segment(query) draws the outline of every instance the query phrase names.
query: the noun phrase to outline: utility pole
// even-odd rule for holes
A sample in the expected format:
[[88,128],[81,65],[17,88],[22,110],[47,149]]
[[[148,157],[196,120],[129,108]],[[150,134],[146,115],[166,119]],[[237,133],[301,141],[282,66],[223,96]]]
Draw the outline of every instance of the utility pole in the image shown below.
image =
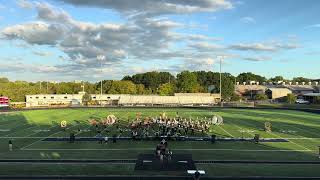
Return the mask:
[[48,94],[48,80],[47,83],[47,89],[46,93]]
[[81,88],[82,86],[82,92],[86,92],[84,90],[84,83],[85,82],[81,81],[82,83]]
[[[101,70],[101,75],[103,72],[102,65],[102,61],[106,58],[104,57],[106,56],[101,55],[97,56],[97,59],[100,60]],[[102,107],[102,100],[103,86],[103,79],[101,79],[101,84],[99,85],[101,85],[100,89],[101,87],[100,94],[100,104]]]
[[219,87],[220,85],[220,92],[219,90],[220,96],[220,106],[223,107],[222,100],[222,59],[223,57],[222,56],[218,56],[218,57],[220,61],[220,82]]

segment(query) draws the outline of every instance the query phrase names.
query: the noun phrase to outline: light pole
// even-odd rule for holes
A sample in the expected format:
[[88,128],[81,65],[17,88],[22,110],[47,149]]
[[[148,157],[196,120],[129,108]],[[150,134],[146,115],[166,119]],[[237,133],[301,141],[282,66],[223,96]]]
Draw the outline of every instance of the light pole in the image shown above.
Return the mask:
[[220,84],[219,82],[220,89],[219,94],[220,92],[220,106],[223,107],[222,100],[222,60],[223,56],[217,56],[218,59],[219,57],[220,65],[220,74],[219,72],[220,76]]
[[[104,55],[100,55],[96,57],[98,58],[96,59],[100,60],[101,70],[101,75],[103,71],[102,68],[102,62],[105,58],[105,56]],[[102,99],[103,85],[103,79],[101,79],[101,83],[100,98],[100,104],[102,107]]]
[[85,91],[84,87],[84,83],[85,82],[81,81],[82,85],[81,83],[82,92],[84,93]]

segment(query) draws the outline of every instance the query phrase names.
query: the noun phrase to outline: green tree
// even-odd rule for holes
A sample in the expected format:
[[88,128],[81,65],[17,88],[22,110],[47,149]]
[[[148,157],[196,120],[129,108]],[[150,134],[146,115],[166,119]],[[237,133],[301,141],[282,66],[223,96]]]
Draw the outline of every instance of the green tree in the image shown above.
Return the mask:
[[208,71],[210,72],[200,71],[197,71],[192,73],[195,73],[197,76],[197,80],[201,87],[202,87],[203,91],[204,92],[208,92],[208,87],[214,85],[216,88],[219,83],[219,73]]
[[132,81],[132,77],[128,75],[126,76],[124,76],[122,80],[128,81]]
[[62,83],[57,83],[55,86],[56,90],[56,94],[67,94],[65,93],[69,94],[73,94],[74,92],[73,88],[70,83],[66,82],[60,82]]
[[259,82],[261,83],[266,81],[266,78],[262,76],[254,74],[250,72],[245,72],[247,73],[241,73],[236,77],[236,81],[241,82],[239,83],[254,81]]
[[[233,76],[229,73],[223,73],[222,76],[222,92],[221,90],[222,95],[222,99],[227,100],[229,100],[232,96],[234,92],[235,88],[234,81],[234,76]],[[217,89],[219,93],[220,91],[220,87],[218,84]]]
[[290,93],[291,94],[289,94],[286,96],[285,101],[290,104],[294,104],[296,100],[297,99],[295,95]]
[[194,73],[187,71],[183,71],[177,75],[177,87],[179,91],[179,92],[188,93],[195,93],[200,92],[202,88],[201,87],[197,80],[197,76],[196,73]]
[[8,78],[4,77],[0,77],[0,83],[8,83],[9,82]]
[[272,78],[270,78],[271,83],[272,82],[285,81],[285,79],[281,76],[276,76]]
[[173,83],[175,82],[175,77],[168,72],[161,72],[151,71],[153,72],[148,72],[140,74],[136,74],[131,77],[130,76],[126,76],[121,80],[130,80],[136,84],[142,84],[146,87],[144,88],[150,89],[154,92],[156,92],[156,89],[162,84],[170,82]]
[[[102,83],[103,87],[102,85],[103,91],[101,92],[105,93],[108,93],[112,86],[112,82],[114,81],[110,80],[103,80]],[[100,81],[95,84],[96,88],[96,93],[100,93],[101,91],[101,81]]]
[[267,100],[268,98],[269,97],[265,94],[257,94],[254,99],[257,100]]
[[145,94],[145,88],[143,84],[137,84],[136,87],[136,93],[142,95],[140,94]]
[[311,80],[303,77],[295,77],[291,80],[294,82],[300,82],[298,83],[306,82],[306,83],[310,81]]
[[91,96],[87,93],[85,93],[82,97],[82,101],[83,105],[87,106],[90,101],[92,100]]
[[160,86],[158,90],[158,94],[162,96],[173,95],[174,95],[175,89],[175,88],[174,84],[170,83],[166,83],[161,85]]
[[110,89],[108,92],[110,94],[136,94],[137,92],[136,86],[133,82],[129,81],[113,81]]
[[241,96],[237,95],[239,94],[233,93],[230,99],[230,101],[240,101],[241,100]]

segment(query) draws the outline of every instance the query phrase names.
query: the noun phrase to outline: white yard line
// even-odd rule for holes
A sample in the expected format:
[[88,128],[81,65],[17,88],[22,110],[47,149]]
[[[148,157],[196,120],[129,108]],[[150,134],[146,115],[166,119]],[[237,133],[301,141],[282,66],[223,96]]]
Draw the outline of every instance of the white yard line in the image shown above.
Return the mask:
[[[231,122],[228,123],[230,123],[237,127],[240,131],[242,133],[241,131],[245,130],[243,129],[248,130],[247,128],[242,128],[239,126]],[[256,136],[253,134],[248,131],[249,132],[243,132],[249,134],[253,136]]]
[[[303,148],[310,151],[313,151],[311,150],[310,149],[306,147],[291,141],[288,139],[287,139],[289,142]],[[270,133],[272,134],[276,136],[277,136],[282,139],[286,139],[287,138],[284,138],[279,135],[275,134],[271,132]]]
[[[29,147],[38,142],[42,141],[42,140],[47,138],[47,137],[43,137],[43,138],[36,141],[32,143],[21,148],[20,149],[20,150],[24,150],[25,148]],[[51,137],[53,135],[63,132],[61,129],[60,131],[59,131],[48,136],[49,137]],[[77,125],[73,126],[72,126],[66,129],[69,129],[76,126]]]
[[[23,131],[37,127],[38,126],[31,126],[31,127],[24,129],[23,130]],[[6,137],[10,136],[9,135],[17,133],[17,131],[10,133],[4,136]],[[19,131],[19,130],[18,129],[18,131]]]
[[[16,129],[22,127],[26,125],[28,125],[28,123],[24,123],[24,124],[12,127],[8,128],[10,131],[14,129],[15,131]],[[12,134],[16,132],[16,131],[12,132],[8,133],[11,134]],[[8,134],[7,133],[7,135],[8,135]],[[6,135],[5,134],[5,136],[6,136]]]
[[[41,131],[37,131],[39,132],[35,132],[28,135],[25,137],[28,137],[38,133],[41,133]],[[50,130],[57,127],[58,126],[52,126],[47,130]],[[37,129],[40,130],[42,129]]]
[[225,132],[232,137],[235,137],[227,131],[223,128],[222,129],[221,125],[218,125],[219,129],[220,128]]
[[[306,147],[291,141],[290,140],[289,138],[283,138],[282,136],[275,134],[272,132],[269,133],[271,134],[285,140],[287,140],[291,143],[303,148],[309,151],[313,151],[311,150],[310,149]],[[302,138],[306,138],[307,137],[301,136]]]
[[[251,149],[171,149],[174,151],[229,151],[256,152],[308,152],[313,150],[294,150],[282,149],[284,150],[278,149],[279,150],[272,149],[268,150],[262,149],[255,149],[257,150]],[[133,151],[150,150],[154,150],[154,148],[140,148],[122,149],[103,149],[93,148],[75,149],[60,149],[40,148],[28,148],[22,150],[33,151],[75,151]]]
[[[79,134],[83,133],[83,131],[81,129],[80,132],[76,133],[75,136],[79,135]],[[89,129],[90,131],[90,127],[88,128],[86,128],[84,132],[87,132],[88,132]]]
[[[292,125],[293,128],[298,129],[302,131],[307,131],[305,130],[304,130],[300,128],[293,126]],[[318,136],[319,134],[313,132],[309,132],[308,130],[308,133],[310,133],[314,135]],[[300,136],[303,137],[305,136]]]

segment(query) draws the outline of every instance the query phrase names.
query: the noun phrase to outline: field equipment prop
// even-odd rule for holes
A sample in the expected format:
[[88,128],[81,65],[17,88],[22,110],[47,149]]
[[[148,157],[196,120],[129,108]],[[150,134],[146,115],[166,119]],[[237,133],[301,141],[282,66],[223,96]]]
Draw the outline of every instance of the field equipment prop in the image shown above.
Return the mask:
[[223,125],[223,118],[222,117],[218,115],[214,115],[211,120],[211,123],[215,125]]
[[272,126],[271,122],[265,122],[264,126],[264,130],[267,132],[272,132]]
[[64,120],[60,122],[60,127],[65,130],[67,126],[67,121]]
[[108,115],[106,119],[105,120],[106,125],[113,125],[116,121],[117,120],[116,116],[112,115]]

